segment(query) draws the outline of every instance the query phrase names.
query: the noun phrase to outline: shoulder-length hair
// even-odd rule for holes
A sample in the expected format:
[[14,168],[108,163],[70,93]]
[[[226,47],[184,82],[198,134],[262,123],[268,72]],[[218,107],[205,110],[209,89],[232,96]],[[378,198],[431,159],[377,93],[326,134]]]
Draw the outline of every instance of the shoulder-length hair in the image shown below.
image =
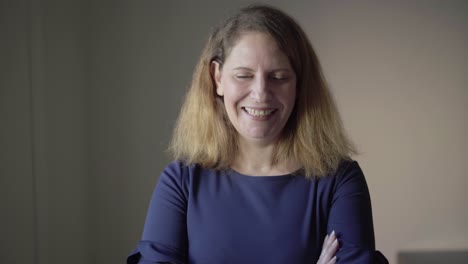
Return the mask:
[[227,169],[238,153],[238,134],[229,120],[221,97],[216,94],[216,87],[213,77],[210,73],[210,65],[214,60],[222,66],[236,42],[244,34],[250,32],[259,32],[271,35],[276,41],[278,46],[288,57],[297,77],[296,100],[294,108],[281,134],[275,150],[275,163],[287,159],[293,159],[300,164],[307,177],[320,176],[336,171],[340,162],[356,152],[345,134],[340,117],[331,94],[324,79],[319,61],[306,35],[297,23],[290,16],[271,6],[257,5],[245,8],[219,25],[210,36],[194,72],[192,83],[186,95],[173,135],[169,148],[175,159],[182,160],[189,164],[198,164],[204,167],[219,169]]

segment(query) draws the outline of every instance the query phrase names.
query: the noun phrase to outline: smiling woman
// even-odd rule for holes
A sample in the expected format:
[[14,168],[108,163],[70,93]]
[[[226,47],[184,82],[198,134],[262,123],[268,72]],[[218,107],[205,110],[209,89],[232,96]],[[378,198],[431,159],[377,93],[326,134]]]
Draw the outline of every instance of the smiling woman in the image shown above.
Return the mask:
[[296,77],[287,57],[278,47],[275,40],[269,34],[252,32],[254,33],[244,33],[233,48],[228,58],[224,63],[221,71],[221,64],[216,61],[212,61],[212,71],[216,84],[216,94],[223,98],[225,108],[230,121],[239,134],[239,144],[248,144],[275,145],[290,115],[295,103],[296,89]]
[[376,263],[371,203],[367,184],[359,165],[349,157],[355,152],[343,130],[337,110],[323,78],[318,60],[305,34],[295,21],[280,10],[266,6],[253,6],[243,9],[220,25],[210,37],[195,71],[193,81],[183,106],[175,129],[171,146],[175,161],[167,166],[161,175],[152,197],[147,216],[142,239],[134,253],[128,258],[127,263],[319,263]]

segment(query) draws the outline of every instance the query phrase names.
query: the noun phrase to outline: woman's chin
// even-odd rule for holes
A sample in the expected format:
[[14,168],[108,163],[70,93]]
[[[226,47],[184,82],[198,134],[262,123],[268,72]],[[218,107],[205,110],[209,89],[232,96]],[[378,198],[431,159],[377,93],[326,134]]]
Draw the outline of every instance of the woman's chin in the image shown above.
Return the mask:
[[250,133],[242,135],[241,136],[241,137],[245,142],[255,144],[261,144],[263,145],[271,143],[275,143],[278,137],[269,133],[262,133],[256,132],[258,133]]

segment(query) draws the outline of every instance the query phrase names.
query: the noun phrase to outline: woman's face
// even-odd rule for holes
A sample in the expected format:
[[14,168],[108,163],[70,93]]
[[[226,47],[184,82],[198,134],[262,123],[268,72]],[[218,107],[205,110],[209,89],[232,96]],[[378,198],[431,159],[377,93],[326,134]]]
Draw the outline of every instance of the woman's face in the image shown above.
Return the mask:
[[275,40],[268,34],[255,32],[251,32],[242,35],[230,52],[221,69],[217,63],[213,61],[212,68],[216,84],[216,93],[224,98],[224,103],[229,119],[243,140],[250,142],[257,142],[265,144],[275,143],[284,127],[294,106],[296,94],[296,76],[287,57],[278,47]]

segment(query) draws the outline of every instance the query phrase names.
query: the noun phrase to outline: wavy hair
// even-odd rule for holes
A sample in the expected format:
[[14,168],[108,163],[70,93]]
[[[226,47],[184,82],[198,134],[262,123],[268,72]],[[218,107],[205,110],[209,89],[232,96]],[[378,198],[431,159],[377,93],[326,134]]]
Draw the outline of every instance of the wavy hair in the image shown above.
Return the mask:
[[227,169],[238,153],[238,134],[229,120],[221,97],[216,94],[216,85],[210,73],[210,65],[215,60],[222,66],[232,48],[244,33],[259,32],[271,35],[276,41],[278,46],[288,57],[297,77],[296,103],[276,145],[274,162],[292,158],[301,165],[306,177],[321,176],[336,171],[340,162],[356,152],[346,135],[335,103],[325,81],[319,61],[306,35],[298,24],[290,16],[272,6],[256,5],[244,8],[218,26],[211,35],[202,53],[193,75],[192,83],[188,91],[175,127],[169,149],[175,159],[182,160],[189,164],[198,164],[204,167],[219,169]]

